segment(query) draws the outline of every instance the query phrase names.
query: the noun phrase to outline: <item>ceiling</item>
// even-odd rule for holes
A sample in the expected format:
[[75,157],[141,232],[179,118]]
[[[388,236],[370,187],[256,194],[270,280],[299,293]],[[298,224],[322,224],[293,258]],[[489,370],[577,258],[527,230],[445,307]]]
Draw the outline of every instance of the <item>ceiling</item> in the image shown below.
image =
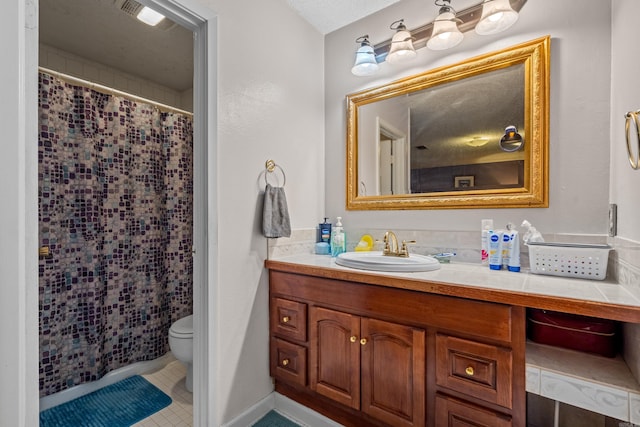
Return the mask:
[[327,34],[395,3],[401,0],[286,0],[290,7],[297,11],[300,15],[314,26],[317,30],[323,34]]
[[177,25],[167,30],[163,30],[146,25],[119,9],[113,0],[39,0],[40,21],[39,26],[40,42],[59,49],[149,80],[178,91],[182,91],[192,87],[193,65],[193,34]]
[[[39,0],[40,24],[40,42],[50,46],[151,81],[177,91],[183,91],[192,88],[193,64],[193,37],[191,32],[177,25],[165,30],[143,24],[119,8],[117,0]],[[322,34],[328,33],[377,11],[400,0],[282,0],[316,28]]]

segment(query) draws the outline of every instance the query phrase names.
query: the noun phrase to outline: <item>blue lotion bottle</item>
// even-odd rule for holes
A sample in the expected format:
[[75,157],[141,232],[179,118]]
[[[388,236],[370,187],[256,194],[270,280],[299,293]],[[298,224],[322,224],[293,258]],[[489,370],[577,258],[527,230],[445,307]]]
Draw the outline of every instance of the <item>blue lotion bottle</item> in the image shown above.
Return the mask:
[[337,222],[332,229],[331,234],[330,244],[331,248],[331,256],[335,257],[341,253],[346,252],[346,239],[344,231],[342,225],[341,221],[341,217],[337,217]]
[[492,270],[502,270],[502,233],[494,231],[489,231],[489,268]]

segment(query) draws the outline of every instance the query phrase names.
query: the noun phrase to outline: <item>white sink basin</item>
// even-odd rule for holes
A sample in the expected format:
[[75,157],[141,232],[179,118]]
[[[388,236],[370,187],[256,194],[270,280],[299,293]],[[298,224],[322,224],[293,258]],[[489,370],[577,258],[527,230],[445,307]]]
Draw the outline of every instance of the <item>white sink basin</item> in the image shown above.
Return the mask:
[[336,258],[336,264],[347,267],[358,269],[389,272],[418,272],[431,271],[440,269],[440,264],[434,257],[415,254],[411,254],[407,257],[386,256],[379,252],[348,252],[339,254]]

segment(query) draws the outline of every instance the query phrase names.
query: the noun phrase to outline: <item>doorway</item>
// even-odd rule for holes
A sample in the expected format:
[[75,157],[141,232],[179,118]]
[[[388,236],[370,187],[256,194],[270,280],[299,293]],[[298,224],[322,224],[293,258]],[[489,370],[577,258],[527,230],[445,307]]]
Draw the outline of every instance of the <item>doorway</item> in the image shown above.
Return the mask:
[[[194,378],[194,425],[205,425],[208,419],[216,419],[215,406],[210,401],[209,384],[213,383],[208,367],[209,355],[208,349],[215,349],[215,341],[209,338],[209,316],[207,311],[211,297],[208,288],[215,288],[215,283],[209,283],[209,269],[215,265],[215,259],[207,261],[208,250],[215,249],[215,242],[209,242],[207,235],[207,224],[215,223],[216,212],[207,209],[207,200],[213,196],[210,191],[215,191],[215,174],[207,174],[207,166],[213,156],[209,150],[215,151],[214,115],[215,111],[215,44],[216,24],[215,15],[212,11],[192,0],[144,0],[142,1],[194,33],[194,95],[193,99],[194,123],[194,240],[193,248],[194,282],[194,331],[194,370],[199,373]],[[28,77],[34,75],[37,55],[37,34],[25,28],[27,42],[26,63],[35,66],[25,71]],[[28,88],[26,96],[26,111],[32,111],[37,103],[37,88]],[[28,415],[30,408],[37,408],[37,393],[30,389],[26,410]],[[37,231],[25,230],[28,240],[37,240]],[[27,269],[37,271],[37,261],[28,260]],[[38,351],[30,346],[35,341],[31,338],[26,345],[27,353]],[[29,371],[36,369],[32,358],[27,367]],[[27,194],[34,194],[33,188],[27,188]],[[27,118],[27,127],[34,120]],[[31,159],[28,168],[36,164]],[[35,143],[27,138],[27,144]],[[37,199],[31,206],[37,206]],[[33,292],[27,292],[31,299]],[[39,28],[36,24],[30,28]],[[210,278],[215,281],[215,275]]]
[[376,135],[378,151],[378,192],[375,194],[382,195],[405,194],[410,193],[409,186],[409,157],[408,140],[406,134],[396,128],[379,117],[376,120],[377,130]]

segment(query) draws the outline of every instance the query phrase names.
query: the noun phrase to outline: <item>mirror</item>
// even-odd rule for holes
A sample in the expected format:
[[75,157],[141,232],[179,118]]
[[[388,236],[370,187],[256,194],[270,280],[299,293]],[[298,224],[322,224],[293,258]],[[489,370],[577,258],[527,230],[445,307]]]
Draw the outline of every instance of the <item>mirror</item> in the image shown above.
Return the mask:
[[526,43],[432,70],[347,96],[347,210],[548,207],[549,36],[547,36]]

